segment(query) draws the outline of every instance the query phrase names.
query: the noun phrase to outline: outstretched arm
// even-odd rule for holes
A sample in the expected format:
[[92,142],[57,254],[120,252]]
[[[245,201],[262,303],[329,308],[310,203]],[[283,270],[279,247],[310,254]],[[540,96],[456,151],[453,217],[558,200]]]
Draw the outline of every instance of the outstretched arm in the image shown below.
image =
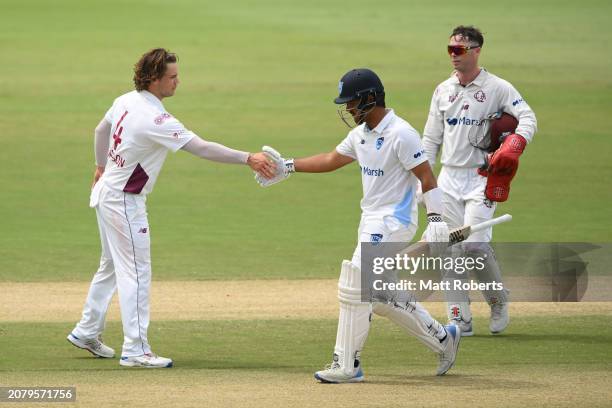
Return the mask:
[[333,171],[348,164],[355,159],[341,154],[335,150],[328,153],[323,153],[299,159],[287,158],[283,158],[279,152],[268,146],[264,146],[262,150],[272,162],[276,164],[276,174],[272,177],[264,178],[261,174],[256,174],[255,179],[262,187],[267,187],[287,179],[293,172],[299,172],[320,173]]
[[195,135],[191,140],[182,147],[182,149],[204,159],[225,163],[242,164],[247,164],[253,170],[262,174],[267,178],[274,177],[275,164],[268,160],[264,153],[256,153],[252,154],[245,152],[232,149],[218,143],[206,141]]
[[297,172],[320,173],[333,171],[354,161],[354,159],[350,157],[342,155],[335,150],[333,151],[298,159],[294,159],[294,163],[295,171]]

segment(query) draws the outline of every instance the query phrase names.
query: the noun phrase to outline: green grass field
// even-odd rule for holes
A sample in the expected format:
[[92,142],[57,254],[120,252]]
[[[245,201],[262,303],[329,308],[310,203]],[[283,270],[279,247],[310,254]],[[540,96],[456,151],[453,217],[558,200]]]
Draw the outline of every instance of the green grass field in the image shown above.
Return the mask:
[[[514,221],[496,229],[495,240],[525,242],[569,241],[610,242],[612,151],[608,122],[612,104],[612,29],[609,24],[612,4],[604,0],[441,3],[391,0],[342,2],[317,0],[308,2],[274,0],[217,2],[205,1],[3,1],[0,10],[0,42],[3,54],[0,81],[0,215],[0,282],[87,282],[98,265],[99,242],[94,212],[86,206],[93,167],[93,129],[115,97],[132,89],[132,65],[145,50],[162,45],[179,54],[181,83],[175,97],[164,101],[166,108],[202,137],[253,152],[268,143],[286,155],[298,157],[332,149],[347,133],[332,104],[339,78],[350,68],[367,66],[378,72],[386,87],[388,105],[422,132],[432,91],[451,72],[444,46],[451,28],[460,23],[477,25],[486,33],[481,65],[514,84],[538,115],[539,132],[525,154],[509,200],[497,210],[514,214]],[[158,399],[168,406],[311,406],[348,399],[355,406],[447,406],[455,394],[454,406],[605,406],[610,404],[611,350],[610,314],[536,317],[518,314],[506,334],[497,338],[485,335],[486,319],[479,316],[480,336],[464,341],[458,365],[447,379],[431,378],[436,359],[384,321],[377,321],[366,350],[366,373],[371,383],[338,391],[315,386],[310,375],[330,359],[336,321],[329,317],[287,320],[154,321],[150,335],[160,354],[168,353],[178,364],[170,373],[126,372],[114,361],[93,360],[71,348],[63,339],[78,317],[78,304],[73,320],[51,323],[0,321],[0,385],[46,384],[78,386],[79,406],[146,406]],[[295,175],[288,182],[265,190],[257,186],[247,168],[203,162],[181,151],[169,157],[148,203],[155,281],[262,279],[331,279],[336,279],[341,260],[352,254],[359,217],[360,182],[356,164],[327,175]],[[112,321],[106,336],[112,346],[119,347],[120,326]],[[36,297],[22,300],[36,305]],[[147,395],[133,395],[136,387]]]

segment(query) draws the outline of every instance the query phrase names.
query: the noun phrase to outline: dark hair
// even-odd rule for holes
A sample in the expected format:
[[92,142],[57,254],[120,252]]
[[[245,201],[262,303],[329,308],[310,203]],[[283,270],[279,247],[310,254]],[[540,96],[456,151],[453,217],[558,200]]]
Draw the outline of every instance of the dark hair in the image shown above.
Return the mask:
[[477,28],[473,26],[466,26],[460,25],[453,29],[453,31],[450,37],[458,36],[462,37],[468,41],[471,42],[477,43],[479,47],[482,47],[484,43],[484,38],[482,32]]
[[168,63],[176,63],[178,59],[177,55],[162,48],[155,48],[142,55],[138,62],[134,65],[134,84],[137,91],[147,90],[152,81],[162,78],[166,71]]

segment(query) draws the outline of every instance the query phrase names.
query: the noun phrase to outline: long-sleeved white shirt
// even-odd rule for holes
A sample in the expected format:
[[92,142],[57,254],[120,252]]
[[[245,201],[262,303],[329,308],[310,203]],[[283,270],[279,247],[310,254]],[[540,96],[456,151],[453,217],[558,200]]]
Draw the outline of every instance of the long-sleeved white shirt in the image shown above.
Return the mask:
[[488,131],[490,122],[486,117],[500,111],[507,113],[518,119],[519,123],[515,133],[522,136],[530,143],[537,129],[537,121],[533,111],[514,87],[508,82],[482,69],[479,75],[468,85],[462,86],[455,74],[437,86],[432,97],[428,119],[423,134],[423,144],[432,167],[441,148],[441,163],[446,166],[469,168],[479,167],[484,163],[487,152],[472,145],[471,141],[481,140]]

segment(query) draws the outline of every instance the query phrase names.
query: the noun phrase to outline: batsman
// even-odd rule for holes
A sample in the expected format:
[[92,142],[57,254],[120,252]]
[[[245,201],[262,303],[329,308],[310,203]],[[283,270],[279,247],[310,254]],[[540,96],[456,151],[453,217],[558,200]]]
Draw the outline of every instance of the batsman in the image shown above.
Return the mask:
[[[490,73],[479,65],[478,61],[484,44],[484,39],[480,30],[472,26],[458,26],[451,32],[447,49],[454,70],[450,77],[436,87],[431,102],[429,114],[423,133],[423,142],[429,161],[433,167],[440,150],[442,168],[438,178],[439,185],[443,192],[443,218],[451,228],[482,223],[493,218],[498,203],[508,200],[510,184],[518,169],[519,157],[536,132],[537,126],[535,114],[517,90],[508,82]],[[491,247],[492,229],[488,228],[470,236],[462,246],[458,245],[451,248],[455,255],[484,257],[486,261],[485,268],[477,273],[480,281],[502,282],[501,272]],[[489,330],[494,334],[502,332],[509,323],[509,293],[505,290],[484,291],[483,294],[491,310]],[[468,293],[449,293],[447,308],[449,320],[461,328],[462,336],[471,336],[474,331]]]
[[[437,186],[435,177],[425,155],[418,132],[407,122],[386,107],[384,87],[379,77],[370,69],[353,69],[344,75],[339,82],[339,95],[335,99],[341,119],[353,130],[333,151],[299,159],[285,159],[273,149],[264,146],[264,150],[276,165],[276,176],[269,179],[257,174],[256,179],[264,187],[286,179],[294,172],[307,172],[312,173],[331,172],[357,160],[363,185],[362,214],[357,237],[357,245],[351,260],[342,262],[338,285],[339,319],[332,363],[325,369],[314,373],[317,380],[328,383],[347,383],[364,381],[364,376],[361,364],[361,353],[368,335],[372,313],[386,317],[416,337],[439,356],[438,376],[444,374],[454,365],[460,340],[460,329],[455,325],[443,326],[418,302],[368,303],[361,301],[361,242],[409,242],[416,235],[418,218],[416,198],[417,180],[421,182],[428,214],[428,226],[425,233],[426,240],[445,247],[449,240],[449,230],[442,218],[442,192]],[[352,128],[351,121],[357,126]]]

